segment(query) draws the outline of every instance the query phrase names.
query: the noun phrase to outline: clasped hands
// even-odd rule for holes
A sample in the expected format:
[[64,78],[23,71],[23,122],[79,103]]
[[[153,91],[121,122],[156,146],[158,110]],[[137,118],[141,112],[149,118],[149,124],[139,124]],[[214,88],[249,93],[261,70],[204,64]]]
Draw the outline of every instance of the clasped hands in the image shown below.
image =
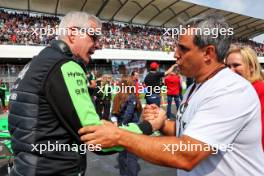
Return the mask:
[[154,104],[150,104],[152,105],[147,105],[145,106],[141,116],[143,120],[146,120],[151,123],[153,131],[156,131],[162,128],[165,122],[166,118],[167,118],[166,113],[163,109]]
[[[106,121],[102,120],[102,125],[92,126],[86,126],[80,129],[78,132],[82,141],[87,144],[95,144],[93,145],[99,144],[104,148],[108,148],[119,145],[119,140],[121,136],[122,130],[114,125],[113,123]],[[155,131],[161,129],[163,126],[167,117],[166,116],[166,112],[162,109],[154,104],[150,105],[146,105],[143,110],[141,117],[143,120],[147,120],[152,126],[152,130]]]

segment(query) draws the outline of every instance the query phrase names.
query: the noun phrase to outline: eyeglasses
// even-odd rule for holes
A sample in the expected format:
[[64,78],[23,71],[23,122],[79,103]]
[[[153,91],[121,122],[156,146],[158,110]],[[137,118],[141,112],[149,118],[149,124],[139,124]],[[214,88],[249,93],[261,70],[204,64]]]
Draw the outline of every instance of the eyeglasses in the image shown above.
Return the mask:
[[100,37],[100,35],[95,35],[97,34],[91,35],[87,33],[87,34],[91,39],[92,37],[93,42],[95,43],[99,41]]
[[[88,28],[82,27],[78,27],[74,26],[70,28],[74,29],[78,29],[81,33],[79,34],[83,34],[84,33],[88,35],[93,41],[95,43],[99,41],[101,35],[97,35],[96,32],[90,32],[90,29]],[[91,34],[92,33],[94,34]]]

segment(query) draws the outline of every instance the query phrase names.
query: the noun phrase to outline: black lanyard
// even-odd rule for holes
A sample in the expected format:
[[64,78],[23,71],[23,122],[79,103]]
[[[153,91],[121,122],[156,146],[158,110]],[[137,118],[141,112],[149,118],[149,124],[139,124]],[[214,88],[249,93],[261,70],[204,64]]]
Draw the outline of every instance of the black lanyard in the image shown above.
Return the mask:
[[[216,70],[206,77],[206,78],[203,82],[199,84],[196,91],[207,81],[214,76],[220,71],[226,67],[224,66],[222,66],[216,69]],[[183,104],[187,107],[188,105],[188,101],[189,103],[190,98],[196,87],[196,83],[194,83],[189,93],[188,94],[186,99],[184,103]]]

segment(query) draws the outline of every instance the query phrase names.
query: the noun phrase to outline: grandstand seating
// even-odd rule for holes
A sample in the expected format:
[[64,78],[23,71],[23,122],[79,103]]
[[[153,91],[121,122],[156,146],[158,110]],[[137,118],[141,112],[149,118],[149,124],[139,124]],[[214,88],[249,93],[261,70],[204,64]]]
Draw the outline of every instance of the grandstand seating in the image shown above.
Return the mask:
[[[163,36],[164,32],[162,28],[144,26],[121,23],[104,22],[102,32],[103,34],[100,40],[101,40],[101,48],[122,49],[134,49],[141,50],[164,51],[168,52],[173,51],[175,41],[176,40],[169,36]],[[61,18],[53,16],[37,15],[32,16],[27,13],[23,13],[14,11],[8,11],[0,10],[0,44],[8,44],[31,45],[47,45],[52,39],[56,38],[56,34],[50,35],[47,34],[43,35],[37,35],[34,33],[34,29],[46,28],[55,29],[58,25]],[[246,39],[234,39],[233,42],[237,42],[249,45],[257,52],[258,56],[264,56],[264,44],[257,43],[253,41]]]

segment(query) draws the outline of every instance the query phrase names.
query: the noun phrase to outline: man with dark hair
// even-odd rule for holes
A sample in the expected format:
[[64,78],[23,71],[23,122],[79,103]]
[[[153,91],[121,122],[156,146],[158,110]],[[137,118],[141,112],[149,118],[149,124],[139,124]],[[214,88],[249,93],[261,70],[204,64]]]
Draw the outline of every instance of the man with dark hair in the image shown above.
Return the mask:
[[135,88],[136,92],[135,93],[138,98],[139,96],[139,73],[136,71],[132,71],[131,75],[132,79],[133,80],[135,84]]
[[[249,82],[225,67],[223,62],[231,42],[231,38],[230,33],[223,33],[223,31],[231,31],[228,25],[223,18],[211,14],[210,16],[191,19],[186,25],[186,33],[180,34],[175,52],[175,56],[179,67],[180,73],[188,77],[193,77],[195,81],[193,85],[189,87],[183,99],[176,117],[177,122],[170,120],[164,120],[167,114],[162,109],[154,105],[147,106],[144,110],[143,117],[150,120],[156,119],[160,119],[160,124],[153,125],[153,130],[159,129],[165,136],[155,137],[133,134],[117,128],[107,122],[102,126],[92,126],[83,128],[78,132],[84,136],[80,138],[88,144],[102,144],[103,147],[116,146],[123,146],[129,151],[153,163],[177,168],[177,176],[196,176],[245,175],[264,176],[264,155],[261,143],[261,116],[260,105],[257,94]],[[205,32],[201,35],[191,32],[196,29]],[[216,34],[211,33],[213,28],[221,32]]]
[[160,72],[158,71],[159,65],[157,62],[152,62],[150,65],[150,71],[147,75],[144,80],[145,86],[147,87],[147,91],[145,97],[147,105],[148,104],[155,104],[158,106],[160,106],[161,100],[161,88],[162,78],[172,72],[173,70],[176,66],[176,64],[172,65],[166,72]]

